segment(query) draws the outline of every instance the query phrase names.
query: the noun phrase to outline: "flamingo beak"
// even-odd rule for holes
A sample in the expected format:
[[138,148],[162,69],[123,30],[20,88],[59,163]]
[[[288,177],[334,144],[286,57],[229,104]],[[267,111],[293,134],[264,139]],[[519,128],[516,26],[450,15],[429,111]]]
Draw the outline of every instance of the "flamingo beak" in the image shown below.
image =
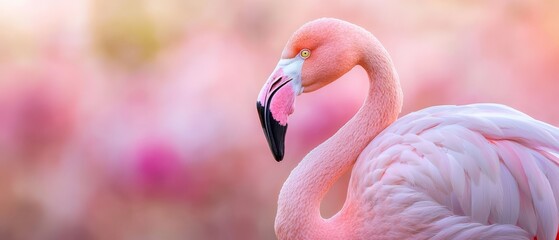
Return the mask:
[[284,156],[284,143],[288,124],[287,123],[288,116],[293,113],[294,109],[295,96],[300,94],[302,91],[300,74],[302,63],[298,58],[280,60],[276,69],[263,87],[259,95],[257,102],[257,107],[262,127],[271,151],[276,161],[281,161]]

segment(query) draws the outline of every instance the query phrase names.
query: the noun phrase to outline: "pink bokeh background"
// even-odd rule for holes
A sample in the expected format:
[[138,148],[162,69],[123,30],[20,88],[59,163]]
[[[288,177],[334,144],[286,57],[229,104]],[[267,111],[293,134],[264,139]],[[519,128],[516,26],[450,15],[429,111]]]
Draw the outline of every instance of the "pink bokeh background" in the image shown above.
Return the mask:
[[[270,153],[259,123],[255,105],[260,88],[275,66],[285,42],[301,24],[319,17],[337,17],[360,25],[374,33],[391,54],[399,74],[405,97],[404,114],[432,105],[495,102],[509,105],[553,125],[559,125],[559,1],[317,1],[294,1],[220,0],[198,1],[168,0],[76,0],[20,1],[0,0],[0,239],[274,239],[273,226],[278,191],[293,167],[313,148],[332,134],[356,112],[365,96],[367,83],[364,70],[357,68],[323,90],[298,97],[295,112],[290,118],[284,162],[276,163]],[[323,216],[331,216],[345,200],[346,175],[331,191],[322,205]]]

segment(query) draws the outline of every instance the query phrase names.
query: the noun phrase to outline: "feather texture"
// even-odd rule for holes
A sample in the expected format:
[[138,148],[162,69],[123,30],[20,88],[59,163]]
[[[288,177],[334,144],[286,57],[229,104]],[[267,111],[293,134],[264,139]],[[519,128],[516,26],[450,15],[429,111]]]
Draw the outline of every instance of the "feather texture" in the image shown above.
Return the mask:
[[[407,219],[412,225],[425,221],[426,214],[438,219],[417,235],[426,234],[430,228],[435,233],[435,239],[481,239],[485,238],[508,239],[526,239],[537,234],[538,239],[555,239],[559,224],[559,168],[557,153],[559,149],[559,130],[506,106],[494,104],[474,104],[462,106],[440,106],[428,108],[405,116],[395,122],[378,135],[358,158],[351,178],[354,193],[349,195],[367,198],[386,198],[384,207],[400,209],[401,213],[393,217]],[[378,226],[391,217],[376,213],[370,221]],[[373,180],[359,183],[359,179],[366,179],[369,174]],[[389,190],[386,197],[377,193]],[[362,189],[378,189],[376,193]]]

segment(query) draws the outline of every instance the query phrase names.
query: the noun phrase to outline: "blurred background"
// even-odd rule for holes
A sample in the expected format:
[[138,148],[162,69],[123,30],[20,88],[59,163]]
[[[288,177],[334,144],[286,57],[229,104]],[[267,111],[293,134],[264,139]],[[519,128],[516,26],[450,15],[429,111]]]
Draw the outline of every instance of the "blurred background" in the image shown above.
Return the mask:
[[[276,64],[285,43],[294,31],[305,22],[320,17],[336,17],[361,25],[376,35],[389,51],[397,68],[405,95],[404,114],[432,105],[495,102],[509,105],[551,124],[559,125],[559,1],[347,1],[169,0],[0,0],[0,239],[274,239],[273,226],[278,192],[289,173],[306,153],[332,134],[356,112],[365,96],[367,83],[364,71],[358,67],[324,90],[298,97],[295,114],[291,116],[284,162],[276,163],[270,153],[259,123],[255,105],[257,94]],[[321,206],[324,217],[330,216],[339,209],[345,198],[346,175],[331,191]]]

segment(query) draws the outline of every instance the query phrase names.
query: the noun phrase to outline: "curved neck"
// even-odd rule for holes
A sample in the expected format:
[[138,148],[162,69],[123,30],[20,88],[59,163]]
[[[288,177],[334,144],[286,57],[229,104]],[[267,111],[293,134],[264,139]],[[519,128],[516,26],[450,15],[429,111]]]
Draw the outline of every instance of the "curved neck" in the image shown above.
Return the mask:
[[371,33],[366,44],[358,47],[364,50],[359,64],[368,72],[370,83],[368,96],[364,103],[355,116],[351,119],[334,135],[309,153],[292,172],[284,184],[280,193],[278,203],[278,210],[275,223],[276,233],[279,239],[349,239],[350,233],[343,227],[351,217],[345,219],[344,211],[351,212],[351,202],[346,202],[341,212],[331,219],[322,219],[320,212],[320,204],[325,195],[336,181],[346,172],[350,170],[358,156],[367,145],[381,131],[398,118],[402,103],[402,94],[398,79],[389,55],[375,37]]

